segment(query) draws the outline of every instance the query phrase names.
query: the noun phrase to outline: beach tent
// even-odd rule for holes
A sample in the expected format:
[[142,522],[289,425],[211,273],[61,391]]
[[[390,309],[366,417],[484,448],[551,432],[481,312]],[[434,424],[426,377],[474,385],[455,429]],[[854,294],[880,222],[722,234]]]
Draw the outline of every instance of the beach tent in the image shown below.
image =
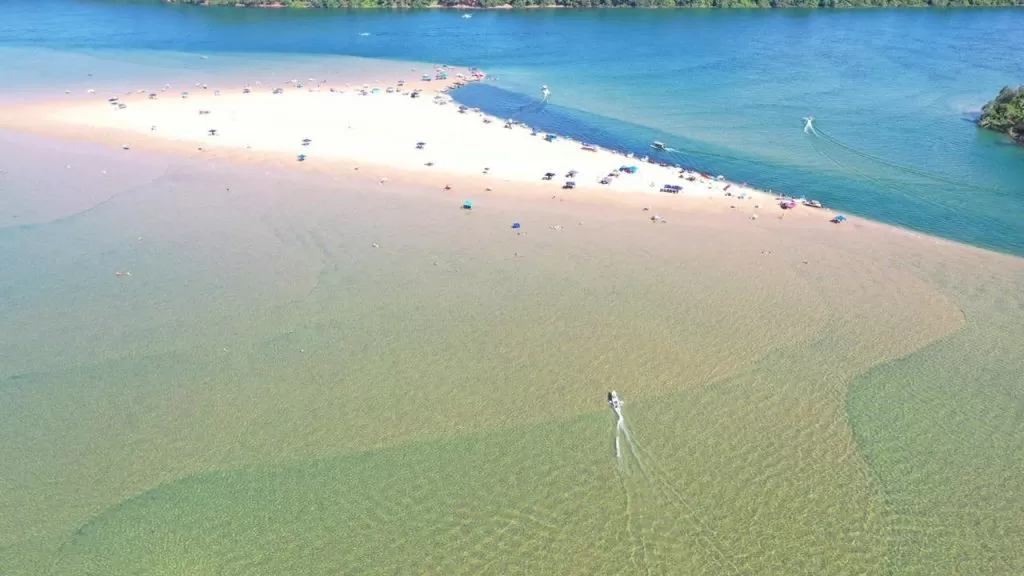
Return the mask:
[[842,215],[838,215],[832,219],[831,222],[837,224],[845,222],[848,219],[844,216]]

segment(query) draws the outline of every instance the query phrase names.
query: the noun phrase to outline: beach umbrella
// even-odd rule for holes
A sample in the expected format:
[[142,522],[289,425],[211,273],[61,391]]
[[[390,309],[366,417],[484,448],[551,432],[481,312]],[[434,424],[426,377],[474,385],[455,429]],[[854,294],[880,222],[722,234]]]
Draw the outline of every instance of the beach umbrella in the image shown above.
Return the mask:
[[306,157],[306,155],[304,154],[300,154],[297,156],[297,160],[301,162],[301,161],[305,161]]
[[514,222],[512,225],[512,229],[519,229],[521,228],[521,224],[518,222]]
[[472,210],[473,208],[473,202],[469,200],[465,201],[464,201],[462,205],[462,209],[467,210]]

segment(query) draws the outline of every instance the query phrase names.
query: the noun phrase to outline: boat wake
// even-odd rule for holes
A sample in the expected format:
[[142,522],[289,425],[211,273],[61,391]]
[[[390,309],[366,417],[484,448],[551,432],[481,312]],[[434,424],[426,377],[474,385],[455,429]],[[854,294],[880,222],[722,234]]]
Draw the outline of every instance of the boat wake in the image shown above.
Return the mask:
[[643,463],[641,459],[635,442],[629,429],[624,415],[622,409],[623,403],[614,390],[608,394],[608,402],[616,417],[614,435],[617,465],[622,472],[629,473],[629,468],[627,455],[622,452],[622,442],[624,439],[628,450],[628,455],[639,469],[644,472]]
[[[635,509],[646,498],[655,497],[659,502],[648,502],[646,507],[661,507],[661,502],[666,502],[677,510],[680,520],[689,524],[695,545],[707,555],[709,561],[729,569],[736,574],[743,573],[731,557],[726,546],[716,532],[701,517],[700,510],[690,503],[674,482],[674,477],[666,471],[659,468],[653,456],[634,439],[623,412],[623,402],[614,390],[608,393],[608,403],[615,415],[614,438],[617,471],[624,494],[625,516],[625,526],[631,545],[630,557],[637,571],[651,572],[651,553],[649,549],[654,544],[645,539],[643,531],[635,529]],[[630,480],[634,466],[640,473],[638,480]]]
[[891,189],[894,185],[881,183],[878,177],[869,176],[843,162],[836,157],[841,154],[859,162],[876,165],[871,173],[887,171],[900,175],[898,180],[911,180],[915,177],[921,180],[982,192],[1002,192],[997,188],[982,186],[912,166],[892,161],[887,158],[860,149],[840,140],[827,132],[815,127],[812,123],[813,117],[804,118],[804,133],[813,137],[817,151],[842,170],[852,172],[884,188]]

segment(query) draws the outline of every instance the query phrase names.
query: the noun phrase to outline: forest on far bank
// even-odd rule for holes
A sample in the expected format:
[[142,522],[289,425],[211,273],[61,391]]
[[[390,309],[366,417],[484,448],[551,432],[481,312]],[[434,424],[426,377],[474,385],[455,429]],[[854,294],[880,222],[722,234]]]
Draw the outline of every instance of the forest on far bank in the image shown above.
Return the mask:
[[222,5],[244,7],[305,8],[535,8],[539,7],[586,8],[619,7],[624,8],[885,8],[908,7],[957,7],[1024,6],[1024,0],[164,0],[173,3],[204,5]]

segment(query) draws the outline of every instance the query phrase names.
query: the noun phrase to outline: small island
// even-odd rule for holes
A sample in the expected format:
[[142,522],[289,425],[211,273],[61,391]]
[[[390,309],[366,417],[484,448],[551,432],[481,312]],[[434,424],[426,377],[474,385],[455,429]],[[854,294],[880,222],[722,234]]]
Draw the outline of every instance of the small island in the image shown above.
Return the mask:
[[1017,142],[1024,145],[1024,84],[1015,89],[1008,86],[1003,88],[995,99],[985,105],[982,109],[982,113],[978,121],[979,126],[1007,134]]

